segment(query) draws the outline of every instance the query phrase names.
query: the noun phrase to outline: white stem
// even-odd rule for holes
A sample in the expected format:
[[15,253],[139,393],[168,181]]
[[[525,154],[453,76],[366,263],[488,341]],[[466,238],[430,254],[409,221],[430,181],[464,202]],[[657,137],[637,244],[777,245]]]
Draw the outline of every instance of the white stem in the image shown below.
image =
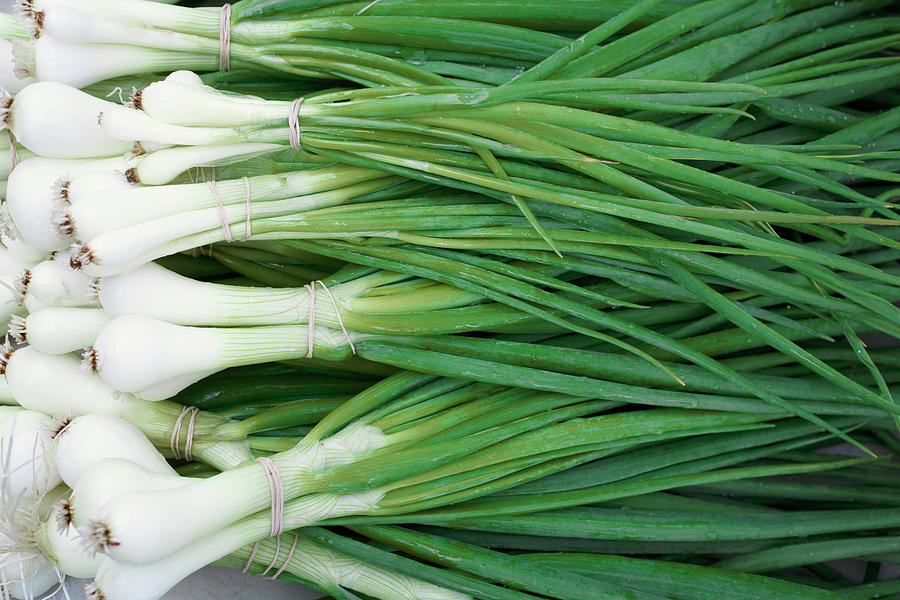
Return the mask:
[[[263,512],[206,536],[157,561],[148,563],[128,563],[115,560],[118,553],[115,549],[108,553],[96,577],[95,586],[109,600],[156,600],[185,577],[206,565],[266,537],[270,528],[270,514]],[[380,494],[374,493],[341,496],[318,494],[305,497],[291,503],[285,514],[291,519],[286,527],[293,528],[330,518],[363,512],[372,509]],[[327,565],[321,558],[331,553],[314,544],[299,539],[288,568],[304,574],[313,581],[327,585],[346,580],[362,584],[362,588],[374,589],[374,581],[353,576],[353,570],[344,568],[332,569],[325,568],[323,572],[316,573],[317,569]],[[279,555],[286,561],[293,536],[281,536]],[[257,550],[257,557],[276,562],[274,543],[269,552]],[[386,596],[391,599],[415,600],[408,596]],[[271,571],[279,570],[282,564],[275,564]],[[268,547],[268,541],[262,541],[259,545]],[[351,589],[361,589],[350,584]],[[394,586],[384,585],[385,590]],[[348,563],[359,562],[348,559]],[[116,535],[111,529],[110,536]]]
[[70,488],[75,488],[81,475],[90,465],[107,458],[120,458],[132,461],[153,472],[173,476],[177,474],[153,445],[135,426],[115,416],[100,414],[92,414],[74,417],[56,437],[58,469],[63,480]]
[[117,77],[159,72],[184,67],[211,72],[218,68],[218,58],[210,55],[196,54],[126,45],[71,43],[46,35],[34,41],[15,42],[14,47],[18,72],[35,78],[40,81],[53,81],[81,88]]
[[143,111],[123,106],[116,106],[113,110],[103,111],[102,126],[105,133],[114,139],[132,142],[136,140],[173,145],[208,145],[252,141],[278,141],[285,138],[272,133],[265,132],[261,139],[251,137],[249,131],[236,128],[218,127],[184,127],[173,125],[154,119]]
[[[240,240],[245,236],[247,215],[246,207],[238,204],[223,207],[221,213],[217,207],[192,211],[160,218],[100,234],[91,238],[83,237],[87,244],[77,249],[78,255],[74,259],[84,267],[91,264],[99,268],[86,270],[87,274],[99,276],[121,273],[166,255],[207,244],[226,241],[222,212],[233,239]],[[282,200],[254,204],[251,209],[251,233],[254,222],[268,218],[281,225],[272,215],[283,216],[290,213],[283,221],[284,231],[267,237],[299,238],[304,237],[315,238],[350,237],[361,235],[376,235],[380,233],[367,231],[343,233],[319,232],[300,233],[289,229],[303,226],[302,213],[320,208],[339,205],[354,197],[382,188],[387,180],[377,180],[349,186],[341,189]],[[254,234],[257,239],[264,239]]]
[[[117,416],[133,424],[158,447],[169,448],[174,425],[182,410],[183,406],[170,402],[151,402],[139,399],[132,395],[118,392],[106,385],[96,374],[82,370],[79,358],[74,355],[44,355],[29,346],[14,351],[6,366],[6,377],[9,390],[21,406],[53,415],[82,415],[96,413]],[[201,439],[204,433],[227,421],[209,413],[201,412],[196,419],[197,439]]]
[[43,156],[58,158],[74,158],[105,157],[121,155],[131,150],[133,142],[115,139],[105,132],[98,122],[98,115],[119,106],[97,98],[70,86],[52,81],[42,81],[27,86],[18,93],[9,108],[5,121],[20,143],[30,150]]
[[96,461],[82,471],[69,503],[69,511],[72,522],[80,530],[90,527],[104,513],[103,508],[113,500],[130,494],[138,490],[156,490],[161,492],[187,486],[194,480],[190,478],[159,473],[125,459],[112,457]]
[[87,11],[101,18],[114,20],[126,24],[152,28],[168,29],[212,37],[217,37],[219,29],[219,10],[215,8],[193,8],[177,6],[167,6],[162,3],[143,0],[92,0],[88,3],[81,0],[29,0],[27,3],[33,6],[34,12],[57,6],[65,6]]
[[85,12],[84,7],[55,6],[44,9],[40,20],[42,27],[41,35],[49,35],[72,43],[121,44],[186,52],[218,54],[218,41],[192,35],[128,24],[109,20],[105,17]]
[[70,266],[68,254],[55,254],[52,259],[41,262],[29,269],[26,291],[26,297],[30,295],[50,306],[68,306],[85,307],[96,306],[97,302],[96,293],[93,287],[94,279],[79,270],[74,269]]
[[21,342],[27,342],[40,352],[48,354],[64,354],[91,346],[102,329],[112,318],[102,310],[94,308],[64,307],[49,306],[30,313],[22,321],[22,329],[13,333],[14,337]]
[[67,521],[68,517],[59,514],[66,509],[63,505],[57,504],[54,508],[49,518],[42,522],[35,536],[35,541],[48,561],[56,565],[64,575],[80,578],[95,578],[103,557],[99,555],[91,556],[82,549],[78,533],[75,528],[66,522],[64,526],[60,526],[60,521]]
[[[260,464],[252,463],[176,489],[161,491],[138,491],[120,496],[106,505],[100,520],[109,532],[110,538],[118,544],[105,549],[108,555],[118,561],[133,564],[140,564],[159,560],[202,536],[209,535],[236,521],[268,507],[271,503],[269,481]],[[344,496],[316,493],[307,495],[314,485],[314,474],[355,460],[359,455],[388,443],[379,429],[365,426],[357,426],[347,430],[330,443],[301,443],[296,448],[270,457],[279,472],[286,502],[284,516],[285,528],[296,528],[340,515],[365,513],[373,509],[384,494],[377,490]],[[211,498],[228,498],[227,502],[218,503],[216,511],[210,511],[208,504]],[[265,522],[270,522],[271,515],[265,515]],[[178,519],[171,518],[173,514],[183,515]]]
[[[181,325],[225,326],[289,324],[307,322],[310,310],[309,291],[305,288],[261,288],[225,285],[198,281],[179,275],[153,263],[149,263],[131,272],[98,279],[98,297],[105,310],[112,316],[139,314]],[[316,298],[316,322],[331,327],[338,327],[338,322],[334,306],[320,288]],[[337,287],[331,290],[339,306],[343,305],[343,299]]]
[[175,125],[188,126],[216,126],[235,127],[271,121],[288,119],[292,103],[284,101],[268,101],[257,97],[223,93],[209,86],[203,85],[189,85],[168,79],[152,83],[141,92],[140,103],[145,112],[156,119]]
[[[75,177],[69,187],[68,196],[71,206],[60,207],[67,218],[60,217],[56,220],[68,223],[80,240],[90,240],[104,233],[161,218],[204,209],[217,210],[213,188],[206,182],[188,184],[144,187],[107,185],[105,189],[97,185],[81,186],[79,177]],[[233,206],[234,219],[246,218],[246,206],[249,194],[252,215],[273,216],[295,211],[326,206],[338,201],[342,196],[319,197],[312,194],[344,188],[351,185],[384,179],[384,175],[368,169],[352,167],[330,167],[318,169],[240,179],[215,182],[215,191],[224,206]],[[293,199],[282,205],[275,205],[267,201]]]
[[[97,371],[107,384],[121,391],[139,391],[161,383],[169,379],[196,372],[307,356],[309,328],[305,326],[282,326],[219,328],[184,327],[137,315],[128,315],[115,318],[102,330],[85,360]],[[336,360],[348,357],[350,353],[348,342],[343,333],[316,326],[313,339],[316,355]]]
[[283,145],[267,143],[237,143],[211,146],[196,146],[169,148],[150,153],[141,157],[131,174],[135,182],[147,185],[159,185],[169,183],[179,175],[194,167],[211,167],[228,165],[272,152],[284,150]]
[[36,157],[22,161],[11,174],[8,181],[7,204],[10,216],[21,239],[30,246],[46,254],[66,247],[72,242],[59,233],[59,228],[54,222],[61,196],[65,191],[67,182],[76,176],[94,172],[113,173],[117,171],[123,172],[129,168],[129,162],[123,158],[113,158],[98,160],[71,160]]

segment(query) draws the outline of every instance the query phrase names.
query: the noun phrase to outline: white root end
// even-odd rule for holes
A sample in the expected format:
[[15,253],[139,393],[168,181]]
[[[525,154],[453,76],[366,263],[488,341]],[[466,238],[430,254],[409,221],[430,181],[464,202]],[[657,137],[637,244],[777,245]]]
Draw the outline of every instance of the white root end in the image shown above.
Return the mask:
[[19,315],[12,315],[9,322],[8,329],[9,334],[16,342],[21,344],[27,342],[26,319]]
[[94,278],[90,283],[86,295],[86,299],[94,303],[99,307],[102,308],[99,298],[101,279],[99,278]]
[[44,17],[44,12],[35,9],[33,0],[16,0],[12,10],[18,21],[24,24],[28,31],[29,35],[32,39],[38,39],[42,33]]
[[92,251],[86,244],[76,244],[71,245],[69,252],[69,264],[72,269],[79,270],[88,265],[96,262]]
[[17,39],[12,41],[13,72],[16,77],[21,80],[36,78],[36,62],[34,45],[32,40]]
[[71,499],[63,498],[54,503],[54,515],[56,528],[59,533],[64,534],[72,524],[73,520],[72,506]]
[[23,306],[31,279],[31,271],[26,268],[23,272],[16,276],[12,283],[14,298],[18,306]]
[[5,129],[9,127],[9,117],[14,98],[4,87],[0,86],[0,130]]
[[74,235],[74,226],[68,208],[68,204],[62,203],[58,199],[54,198],[51,210],[51,217],[50,221],[54,232],[60,239],[66,239]]
[[69,188],[71,184],[71,175],[66,174],[57,178],[51,188],[54,201],[69,203]]
[[0,374],[5,374],[7,365],[8,365],[10,359],[15,351],[15,349],[10,342],[9,336],[6,336],[2,344],[0,344]]
[[74,418],[71,409],[67,413],[61,416],[53,416],[47,424],[47,428],[50,434],[51,439],[55,440],[65,433],[69,426],[73,422]]
[[89,600],[105,600],[106,597],[95,582],[85,584],[85,589],[86,595]]
[[93,372],[98,373],[103,365],[98,352],[95,348],[91,347],[84,351],[81,363],[81,372]]
[[30,19],[34,11],[33,0],[16,0],[12,9],[12,11],[19,21]]
[[99,552],[105,553],[108,549],[119,545],[119,542],[111,540],[111,533],[108,526],[100,521],[93,520],[85,527],[78,528],[80,548],[92,558]]

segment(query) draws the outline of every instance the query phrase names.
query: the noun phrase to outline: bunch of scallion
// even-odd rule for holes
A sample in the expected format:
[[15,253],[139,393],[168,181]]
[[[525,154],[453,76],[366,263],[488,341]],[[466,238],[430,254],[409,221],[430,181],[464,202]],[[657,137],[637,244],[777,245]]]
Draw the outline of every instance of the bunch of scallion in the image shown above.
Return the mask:
[[459,3],[442,0],[245,0],[218,8],[138,0],[19,0],[15,18],[1,18],[0,121],[10,141],[0,156],[0,278],[7,343],[0,349],[0,598],[40,598],[69,576],[87,579],[91,600],[156,600],[190,573],[212,563],[299,583],[338,600],[662,600],[891,598],[900,595],[899,353],[885,338],[900,338],[900,231],[894,204],[900,196],[900,15],[888,0],[703,0],[487,0]]

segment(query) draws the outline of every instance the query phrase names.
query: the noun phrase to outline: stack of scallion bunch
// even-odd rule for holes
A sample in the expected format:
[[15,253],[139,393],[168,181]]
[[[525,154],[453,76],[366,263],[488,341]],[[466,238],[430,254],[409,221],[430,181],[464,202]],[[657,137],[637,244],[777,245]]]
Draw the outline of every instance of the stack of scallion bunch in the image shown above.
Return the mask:
[[[0,598],[38,598],[69,576],[86,578],[92,600],[155,600],[193,571],[213,563],[300,583],[338,600],[743,599],[900,598],[900,448],[899,355],[893,345],[871,346],[872,333],[900,338],[900,232],[893,203],[900,195],[900,15],[887,0],[712,0],[686,3],[661,0],[492,0],[458,3],[441,0],[243,0],[231,6],[198,8],[147,0],[20,0],[16,19],[0,19],[0,51],[8,56],[0,118],[11,143],[0,156],[3,195],[0,270],[7,296],[1,317],[13,342],[2,347],[0,399]],[[865,575],[847,574],[831,561],[863,561]]]

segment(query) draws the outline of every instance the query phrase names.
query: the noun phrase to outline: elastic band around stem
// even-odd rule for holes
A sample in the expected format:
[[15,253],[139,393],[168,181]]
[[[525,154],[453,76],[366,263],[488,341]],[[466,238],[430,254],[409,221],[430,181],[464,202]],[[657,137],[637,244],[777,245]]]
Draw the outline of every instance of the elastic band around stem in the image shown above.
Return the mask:
[[170,442],[170,447],[176,460],[181,458],[179,450],[180,442],[180,434],[183,421],[186,416],[190,413],[184,447],[184,458],[188,461],[192,461],[192,448],[197,414],[199,413],[199,408],[192,406],[185,406],[175,422]]
[[294,535],[294,539],[291,547],[287,556],[282,565],[269,579],[276,580],[287,568],[294,555],[298,542],[298,536]]
[[254,542],[254,544],[247,562],[241,572],[243,573],[247,573],[252,565],[253,561],[258,550],[259,549],[260,541]]
[[217,187],[215,180],[207,180],[207,184],[212,192],[215,203],[217,207],[220,220],[223,230],[226,242],[229,243],[233,242],[233,238],[228,221],[225,209],[220,199]]
[[260,575],[261,577],[265,577],[271,569],[273,569],[275,565],[278,561],[280,554],[280,544],[281,540],[279,536],[275,538],[276,545],[274,554],[272,560],[269,565]]
[[246,213],[246,229],[244,238],[240,241],[248,241],[251,237],[252,233],[251,226],[251,190],[249,177],[242,177],[245,185],[246,197],[245,215]]
[[290,147],[293,149],[301,149],[301,133],[299,121],[299,112],[305,99],[304,96],[296,99],[292,102],[288,118],[289,139]]
[[270,537],[277,537],[284,531],[284,507],[285,503],[283,483],[277,468],[269,458],[265,457],[260,457],[256,459],[262,466],[266,474],[268,480],[272,502],[271,511],[271,526]]
[[219,60],[219,67],[220,71],[230,71],[230,54],[231,32],[231,4],[226,3],[222,7],[220,15],[220,37]]
[[313,358],[315,329],[316,299],[316,284],[320,285],[328,297],[334,309],[340,327],[354,355],[356,354],[356,350],[349,333],[344,324],[335,298],[324,282],[320,280],[316,280],[304,286],[308,291],[310,298],[308,340],[308,353],[306,357],[308,359]]

